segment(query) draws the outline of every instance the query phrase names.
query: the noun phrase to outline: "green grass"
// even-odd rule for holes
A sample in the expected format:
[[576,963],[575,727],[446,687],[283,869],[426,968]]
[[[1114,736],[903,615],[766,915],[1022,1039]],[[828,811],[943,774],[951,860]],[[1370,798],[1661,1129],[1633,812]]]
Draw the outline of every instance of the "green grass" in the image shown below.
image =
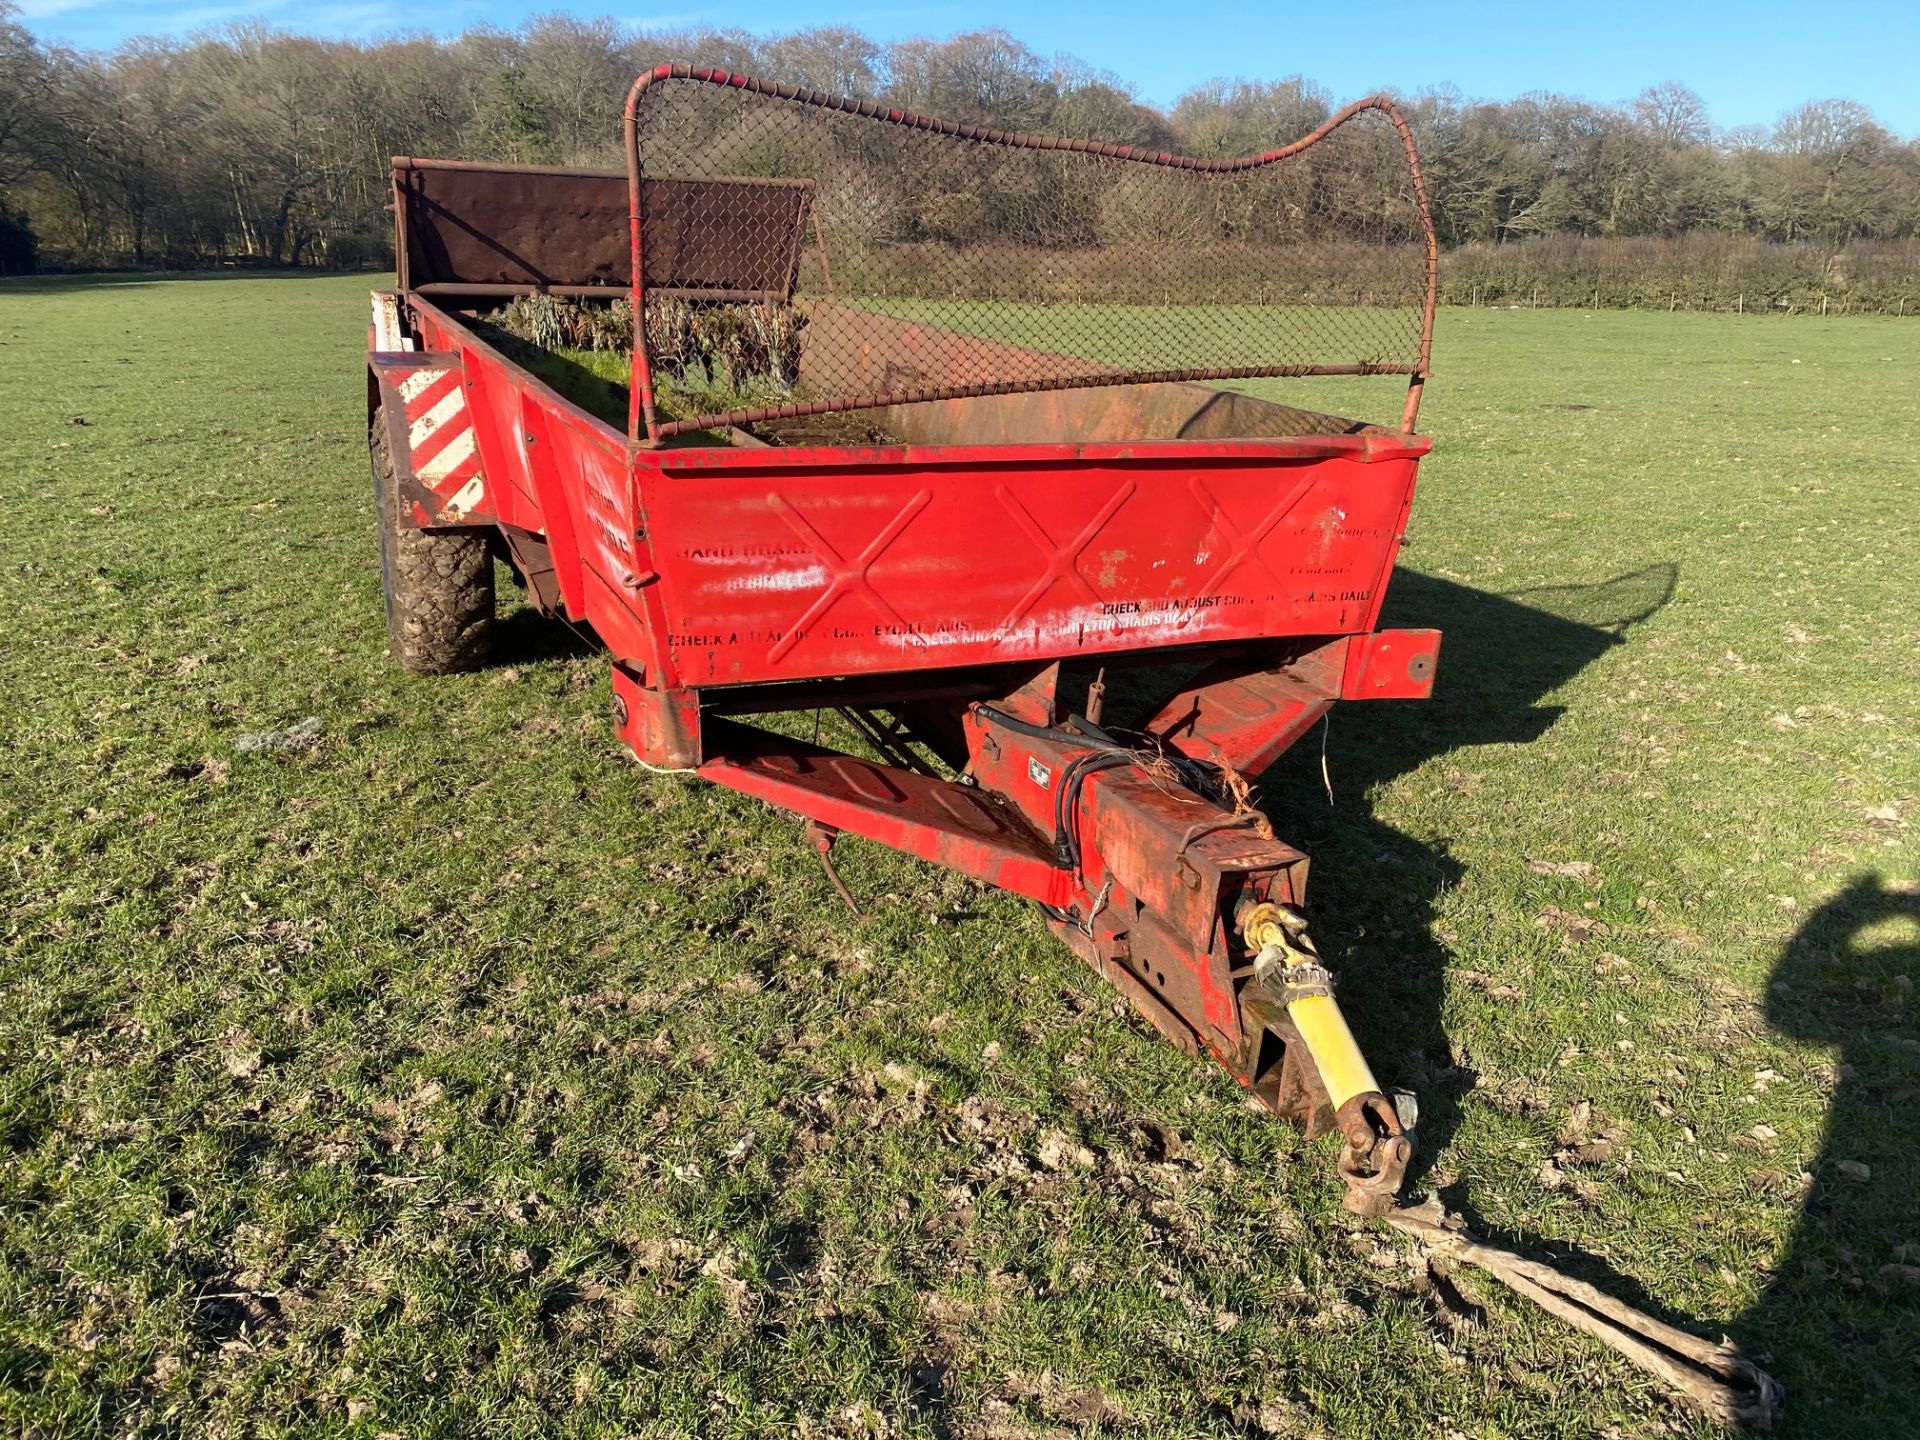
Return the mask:
[[[0,581],[0,1430],[11,1435],[1047,1435],[1629,1435],[1702,1429],[1611,1355],[1483,1285],[1484,1322],[1460,1325],[1401,1247],[1340,1213],[1330,1151],[1249,1110],[1230,1082],[1158,1042],[1011,899],[868,845],[845,845],[840,864],[871,918],[847,918],[793,821],[743,798],[627,764],[607,728],[605,666],[523,611],[507,617],[499,666],[452,680],[411,679],[386,660],[362,431],[364,279],[11,283],[0,288]],[[1426,1180],[1498,1238],[1571,1246],[1576,1270],[1661,1313],[1750,1346],[1789,1386],[1786,1435],[1895,1434],[1920,1402],[1920,1284],[1893,1267],[1920,1265],[1916,1010],[1920,842],[1920,549],[1911,322],[1484,311],[1444,316],[1425,425],[1436,436],[1389,620],[1449,631],[1434,703],[1347,707],[1330,727],[1331,808],[1310,746],[1266,778],[1277,829],[1313,852],[1319,935],[1377,1070],[1423,1091]],[[236,753],[235,738],[316,715],[325,729],[309,751]],[[1273,385],[1272,397],[1349,410],[1339,386]]]
[[562,347],[544,347],[517,339],[493,326],[475,325],[477,333],[542,382],[591,415],[625,433],[628,407],[627,388],[631,372],[630,353]]
[[[631,352],[543,346],[519,340],[496,327],[482,324],[477,333],[566,399],[623,434],[626,430]],[[763,378],[742,388],[701,375],[693,379],[663,374],[656,381],[655,398],[664,419],[785,403],[792,393]],[[729,443],[719,431],[690,431],[671,437],[665,443],[671,448]]]

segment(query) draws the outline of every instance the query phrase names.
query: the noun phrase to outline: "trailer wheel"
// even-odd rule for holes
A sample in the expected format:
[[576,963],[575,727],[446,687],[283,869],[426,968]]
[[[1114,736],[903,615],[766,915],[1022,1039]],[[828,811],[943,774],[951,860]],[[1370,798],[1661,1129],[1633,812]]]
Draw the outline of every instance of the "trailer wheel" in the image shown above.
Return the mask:
[[483,663],[491,647],[495,615],[494,570],[490,538],[483,529],[427,532],[404,524],[400,514],[400,501],[384,413],[376,408],[371,420],[369,440],[376,504],[380,557],[391,655],[407,670],[421,674],[446,674],[474,669]]

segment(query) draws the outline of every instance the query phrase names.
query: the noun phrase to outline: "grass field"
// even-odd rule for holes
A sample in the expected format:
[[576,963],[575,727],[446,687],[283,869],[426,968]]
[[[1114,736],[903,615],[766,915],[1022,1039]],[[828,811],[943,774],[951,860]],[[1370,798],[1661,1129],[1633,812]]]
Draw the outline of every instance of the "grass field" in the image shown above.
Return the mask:
[[[498,666],[452,680],[411,679],[386,659],[362,427],[364,279],[265,279],[0,285],[0,584],[0,1431],[10,1435],[666,1436],[670,1435],[1609,1436],[1705,1432],[1620,1361],[1489,1287],[1436,1288],[1400,1244],[1341,1214],[1329,1143],[1307,1144],[1135,1023],[1018,902],[867,845],[843,846],[841,868],[871,914],[852,924],[792,821],[742,798],[628,764],[606,724],[605,665],[523,611],[507,619]],[[1446,313],[1425,424],[1437,436],[1388,620],[1446,629],[1440,694],[1429,706],[1352,706],[1333,717],[1323,794],[1317,748],[1287,758],[1263,787],[1278,832],[1313,852],[1318,934],[1344,974],[1346,1006],[1383,1079],[1421,1089],[1425,1180],[1495,1237],[1535,1246],[1660,1315],[1743,1342],[1788,1385],[1787,1436],[1898,1434],[1920,1404],[1920,1015],[1920,503],[1916,323],[1559,312]],[[307,750],[239,751],[235,739],[317,716],[322,732]],[[1267,390],[1347,409],[1345,391]]]

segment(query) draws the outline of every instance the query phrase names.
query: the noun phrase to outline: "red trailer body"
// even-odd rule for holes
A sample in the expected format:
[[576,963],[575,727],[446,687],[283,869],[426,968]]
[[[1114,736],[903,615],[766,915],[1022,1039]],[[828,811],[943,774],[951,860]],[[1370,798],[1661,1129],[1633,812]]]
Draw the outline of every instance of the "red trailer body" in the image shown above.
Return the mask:
[[[1301,920],[1307,863],[1244,798],[1254,777],[1340,699],[1416,699],[1431,691],[1439,636],[1374,629],[1428,441],[1412,429],[1431,336],[1434,248],[1406,128],[1386,101],[1351,106],[1302,144],[1239,162],[1202,162],[1085,143],[997,135],[710,72],[663,67],[642,78],[628,107],[629,174],[395,160],[400,288],[374,296],[369,398],[397,654],[443,620],[403,593],[408,563],[445,571],[480,542],[510,562],[540,608],[591,627],[611,654],[617,730],[639,759],[743,790],[804,816],[823,855],[840,831],[869,837],[1034,899],[1056,932],[1183,1049],[1213,1056],[1277,1111],[1341,1130],[1353,1204],[1377,1210],[1399,1185],[1411,1138],[1352,1048]],[[1211,260],[1223,272],[1281,252],[1241,253],[1240,191],[1362,119],[1378,123],[1413,198],[1417,344],[1396,361],[1371,348],[1321,359],[1234,350],[1253,321],[1200,294],[1164,307],[1073,298],[1133,277],[1103,268],[1147,231],[1107,203],[1113,185],[1066,186],[1062,164],[1194,185],[1220,215]],[[697,104],[765,102],[785,117],[933,138],[951,155],[1039,156],[1049,216],[1088,196],[1081,240],[1046,251],[1046,303],[883,290],[881,281],[957,248],[883,226],[857,239],[846,184],[892,185],[902,163],[851,171],[852,141],[823,142],[814,171],[733,173],[690,139],[680,174],[643,166],[649,95],[679,87]],[[630,305],[634,333],[628,433],[565,399],[480,332],[477,311],[536,292]],[[658,383],[674,326],[724,307],[799,327],[798,357],[781,393],[671,411]],[[1411,383],[1399,425],[1366,425],[1224,391],[1223,378],[1402,373]],[[831,751],[748,726],[741,715],[825,706],[848,717],[870,754]],[[1165,695],[1125,732],[1101,724],[1107,672],[1179,663]],[[845,412],[876,418],[882,440],[768,442],[767,426]],[[1112,338],[1131,327],[1166,347],[1150,356]],[[1194,337],[1226,345],[1228,364],[1195,354]],[[1014,243],[1003,228],[982,253],[1004,255]],[[1291,325],[1291,300],[1266,307]]]

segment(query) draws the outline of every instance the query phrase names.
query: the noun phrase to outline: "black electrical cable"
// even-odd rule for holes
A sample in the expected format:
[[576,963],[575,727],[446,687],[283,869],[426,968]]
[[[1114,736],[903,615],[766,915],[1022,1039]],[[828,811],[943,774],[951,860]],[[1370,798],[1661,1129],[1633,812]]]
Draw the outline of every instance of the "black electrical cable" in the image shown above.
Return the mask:
[[1130,748],[1096,723],[1080,715],[1069,716],[1066,724],[1074,734],[1087,736],[1114,748]]
[[1076,747],[1083,751],[1065,765],[1054,786],[1055,859],[1063,868],[1078,871],[1080,856],[1075,825],[1079,797],[1088,776],[1123,765],[1139,764],[1151,759],[1166,762],[1188,787],[1203,791],[1214,786],[1217,768],[1175,752],[1144,752],[1128,746],[1091,721],[1075,716],[1068,721],[1069,728],[1043,726],[1020,720],[984,703],[976,708],[983,718],[1014,733],[1031,738]]
[[1089,743],[1100,749],[1118,750],[1127,748],[1102,732],[1098,737],[1055,727],[1043,726],[1020,720],[989,705],[981,704],[976,707],[979,714],[992,723],[1027,737],[1071,744],[1085,745]]
[[1132,751],[1122,750],[1087,750],[1064,768],[1055,789],[1056,859],[1063,867],[1078,871],[1080,858],[1076,827],[1078,801],[1086,778],[1093,773],[1133,765],[1138,758]]

